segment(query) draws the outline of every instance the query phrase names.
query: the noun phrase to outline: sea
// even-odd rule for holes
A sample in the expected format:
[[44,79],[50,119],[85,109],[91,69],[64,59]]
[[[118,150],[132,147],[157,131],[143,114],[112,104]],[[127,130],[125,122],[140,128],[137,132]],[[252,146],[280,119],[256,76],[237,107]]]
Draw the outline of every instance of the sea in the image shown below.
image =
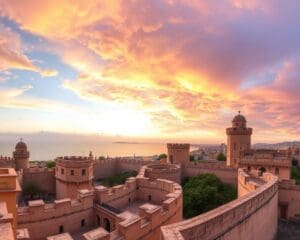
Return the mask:
[[[88,156],[91,150],[94,156],[115,157],[151,156],[154,156],[163,153],[167,153],[167,148],[166,143],[147,142],[127,141],[122,140],[122,141],[104,139],[96,137],[82,136],[47,135],[40,135],[32,135],[26,136],[22,139],[27,145],[28,149],[30,152],[30,160],[41,161],[52,160],[59,156]],[[16,143],[21,140],[15,135],[0,135],[0,155],[5,156],[12,156]],[[191,148],[192,151],[195,148]]]

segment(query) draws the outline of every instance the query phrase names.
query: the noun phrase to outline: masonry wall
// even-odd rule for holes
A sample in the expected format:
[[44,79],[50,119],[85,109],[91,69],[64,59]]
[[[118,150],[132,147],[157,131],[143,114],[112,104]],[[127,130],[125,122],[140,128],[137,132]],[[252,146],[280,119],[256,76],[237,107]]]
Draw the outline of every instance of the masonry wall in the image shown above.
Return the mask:
[[[27,207],[18,208],[17,218],[18,228],[28,228],[30,234],[31,240],[37,240],[44,239],[48,236],[59,234],[59,230],[60,226],[63,226],[63,231],[73,233],[82,230],[87,230],[90,226],[94,226],[94,222],[93,199],[93,192],[87,192],[83,194],[79,194],[79,198],[75,200],[65,199],[57,200],[52,204],[44,204],[43,200],[31,201],[29,202],[29,206]],[[85,222],[84,227],[81,226],[81,222],[83,219]]]
[[94,178],[95,180],[104,178],[112,175],[116,173],[116,160],[114,159],[107,159],[103,160],[95,160],[94,163],[93,167],[94,169]]
[[294,181],[295,180],[284,180],[279,183],[279,217],[284,217],[280,211],[283,206],[286,210],[286,218],[289,219],[293,218],[296,214],[300,214],[300,185],[296,185]]
[[[231,202],[213,210],[182,222],[177,223],[162,227],[162,234],[161,239],[168,240],[185,239],[190,240],[203,239],[201,240],[215,239],[236,240],[241,239],[251,240],[249,239],[264,240],[269,240],[274,239],[277,229],[277,215],[278,193],[278,178],[271,174],[267,173],[263,175],[264,183],[262,184],[255,190]],[[247,185],[251,184],[250,177],[243,173],[243,175],[238,177],[239,183],[241,187],[245,184]],[[248,185],[244,191],[245,193],[249,190]]]
[[213,161],[215,162],[189,162],[189,163],[182,166],[182,176],[183,178],[195,176],[199,174],[211,173],[214,174],[221,179],[222,182],[228,183],[235,186],[237,185],[237,170],[233,168],[229,167],[226,167],[226,163],[224,162],[217,162]]
[[55,194],[56,190],[55,185],[55,172],[54,168],[48,169],[50,168],[26,168],[28,169],[23,169],[22,185],[23,189],[27,184],[31,182],[35,184],[43,191],[50,194]]

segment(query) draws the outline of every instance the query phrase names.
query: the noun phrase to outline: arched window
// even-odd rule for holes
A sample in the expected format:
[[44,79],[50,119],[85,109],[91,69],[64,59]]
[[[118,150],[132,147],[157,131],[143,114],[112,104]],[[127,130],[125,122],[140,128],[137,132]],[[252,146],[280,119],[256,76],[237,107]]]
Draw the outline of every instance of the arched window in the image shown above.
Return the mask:
[[279,168],[275,168],[275,174],[278,175],[279,175]]
[[251,166],[248,166],[248,170],[250,173],[251,170]]
[[100,218],[97,214],[96,217],[96,224],[99,228],[100,226],[100,222],[101,224],[100,219]]
[[106,218],[103,219],[103,223],[105,230],[107,230],[109,233],[111,229],[110,222],[107,218]]

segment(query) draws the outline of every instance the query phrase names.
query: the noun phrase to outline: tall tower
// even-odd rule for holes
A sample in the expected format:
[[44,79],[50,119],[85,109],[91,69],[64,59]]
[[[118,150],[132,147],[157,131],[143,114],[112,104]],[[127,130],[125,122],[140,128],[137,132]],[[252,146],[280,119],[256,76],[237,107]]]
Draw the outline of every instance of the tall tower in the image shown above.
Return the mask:
[[78,197],[78,190],[85,189],[91,190],[93,182],[93,157],[80,157],[71,156],[69,157],[59,157],[55,159],[56,163],[56,170],[55,174],[56,182],[56,199],[69,198],[73,199]]
[[13,157],[15,161],[16,169],[17,171],[21,169],[28,168],[29,168],[29,158],[30,154],[28,150],[27,152],[27,146],[20,138],[20,142],[17,143],[15,147],[15,151],[13,153]]
[[169,143],[167,144],[168,154],[168,162],[172,164],[179,164],[188,163],[189,161],[189,156],[190,144],[177,144]]
[[239,114],[234,117],[232,121],[232,127],[226,129],[227,137],[227,166],[229,166],[238,167],[240,158],[242,157],[243,153],[251,148],[251,142],[252,128],[247,128],[246,122],[247,124],[246,118],[242,115],[241,115],[239,110]]

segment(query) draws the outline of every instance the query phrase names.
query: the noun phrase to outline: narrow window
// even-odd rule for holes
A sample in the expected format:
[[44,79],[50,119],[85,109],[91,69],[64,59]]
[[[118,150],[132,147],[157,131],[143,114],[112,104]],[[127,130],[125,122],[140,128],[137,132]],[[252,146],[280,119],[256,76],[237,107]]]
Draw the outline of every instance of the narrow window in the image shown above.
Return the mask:
[[131,202],[131,198],[129,198],[128,201],[129,204]]
[[64,232],[64,228],[63,225],[60,225],[59,228],[59,232],[60,234]]
[[85,219],[82,219],[81,222],[81,227],[84,227],[85,225]]
[[61,173],[63,176],[64,172],[64,169],[62,167],[61,169]]
[[86,175],[86,170],[84,169],[82,169],[82,174],[83,176]]
[[151,201],[152,198],[151,195],[148,195],[148,201]]
[[74,170],[71,170],[71,175],[74,176]]
[[279,168],[275,168],[275,174],[278,175],[279,175]]

